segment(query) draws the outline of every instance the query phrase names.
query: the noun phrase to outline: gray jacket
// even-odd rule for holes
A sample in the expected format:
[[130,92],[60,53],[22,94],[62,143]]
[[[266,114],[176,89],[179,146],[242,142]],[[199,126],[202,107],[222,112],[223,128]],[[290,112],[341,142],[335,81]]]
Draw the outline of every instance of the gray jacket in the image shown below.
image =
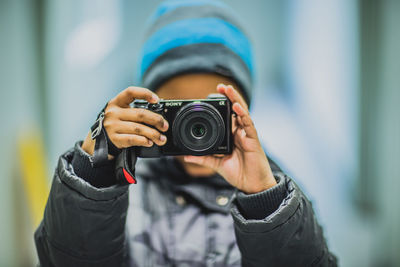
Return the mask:
[[190,178],[173,158],[166,158],[139,160],[136,166],[136,175],[139,184],[129,186],[113,185],[102,188],[94,187],[73,162],[79,162],[87,165],[86,172],[94,172],[89,165],[89,157],[78,145],[60,157],[54,176],[43,220],[35,234],[35,241],[41,266],[216,266],[336,266],[336,258],[329,252],[321,229],[316,220],[310,203],[295,183],[287,176],[271,160],[271,166],[278,185],[261,193],[249,195],[237,191],[217,175],[207,178]]

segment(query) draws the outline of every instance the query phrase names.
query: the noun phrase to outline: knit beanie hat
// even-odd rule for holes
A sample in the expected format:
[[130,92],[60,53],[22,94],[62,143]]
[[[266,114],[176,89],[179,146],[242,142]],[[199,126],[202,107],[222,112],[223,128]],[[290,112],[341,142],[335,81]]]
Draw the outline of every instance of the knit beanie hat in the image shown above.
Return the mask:
[[252,92],[252,79],[253,73],[252,50],[250,42],[238,22],[233,10],[222,2],[214,0],[167,0],[160,4],[152,18],[143,48],[140,60],[139,75],[142,86],[155,91],[160,85],[176,75],[190,73],[215,73],[229,78],[236,82],[244,96],[247,103],[250,103]]

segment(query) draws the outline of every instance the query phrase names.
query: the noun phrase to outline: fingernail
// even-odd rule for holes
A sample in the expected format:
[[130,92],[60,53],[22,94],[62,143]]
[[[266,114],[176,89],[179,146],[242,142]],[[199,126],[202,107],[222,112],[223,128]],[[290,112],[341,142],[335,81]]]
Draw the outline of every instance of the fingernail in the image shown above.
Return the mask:
[[159,100],[158,96],[153,94],[152,99],[153,100],[157,102],[159,102]]
[[159,139],[161,139],[159,140],[163,142],[166,141],[166,137],[167,136],[161,135]]
[[148,145],[151,146],[153,145],[153,142],[150,140],[148,140]]
[[220,83],[216,86],[219,87],[226,87],[225,84],[221,83]]
[[166,129],[167,129],[169,125],[167,121],[164,121],[163,128]]

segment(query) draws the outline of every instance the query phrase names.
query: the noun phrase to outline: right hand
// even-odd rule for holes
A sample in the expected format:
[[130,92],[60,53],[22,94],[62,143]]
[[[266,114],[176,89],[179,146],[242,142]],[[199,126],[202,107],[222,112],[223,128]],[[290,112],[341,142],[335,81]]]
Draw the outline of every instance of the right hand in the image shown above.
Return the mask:
[[[166,136],[161,133],[167,131],[169,126],[167,121],[161,115],[145,109],[139,108],[131,108],[130,103],[137,99],[142,99],[152,103],[156,103],[160,100],[157,95],[148,89],[139,87],[128,87],[111,100],[108,103],[105,113],[103,124],[109,138],[115,146],[121,149],[133,146],[138,146],[151,147],[154,143],[159,146],[166,144]],[[91,138],[90,131],[82,145],[82,149],[91,155],[93,155],[95,143]],[[109,154],[109,159],[113,157]]]

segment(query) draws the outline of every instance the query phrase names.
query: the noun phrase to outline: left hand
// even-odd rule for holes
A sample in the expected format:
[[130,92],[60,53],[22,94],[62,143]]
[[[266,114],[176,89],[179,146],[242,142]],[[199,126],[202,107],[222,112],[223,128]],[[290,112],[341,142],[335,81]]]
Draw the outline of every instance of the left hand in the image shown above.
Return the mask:
[[232,154],[219,156],[215,155],[199,156],[185,156],[184,161],[194,163],[208,167],[219,173],[228,182],[232,185],[245,193],[250,194],[260,192],[270,188],[277,184],[274,177],[266,156],[258,138],[257,132],[250,116],[247,105],[241,95],[230,85],[219,84],[217,87],[218,92],[228,97],[232,103],[232,108],[237,116],[233,118],[233,134],[234,146]]

